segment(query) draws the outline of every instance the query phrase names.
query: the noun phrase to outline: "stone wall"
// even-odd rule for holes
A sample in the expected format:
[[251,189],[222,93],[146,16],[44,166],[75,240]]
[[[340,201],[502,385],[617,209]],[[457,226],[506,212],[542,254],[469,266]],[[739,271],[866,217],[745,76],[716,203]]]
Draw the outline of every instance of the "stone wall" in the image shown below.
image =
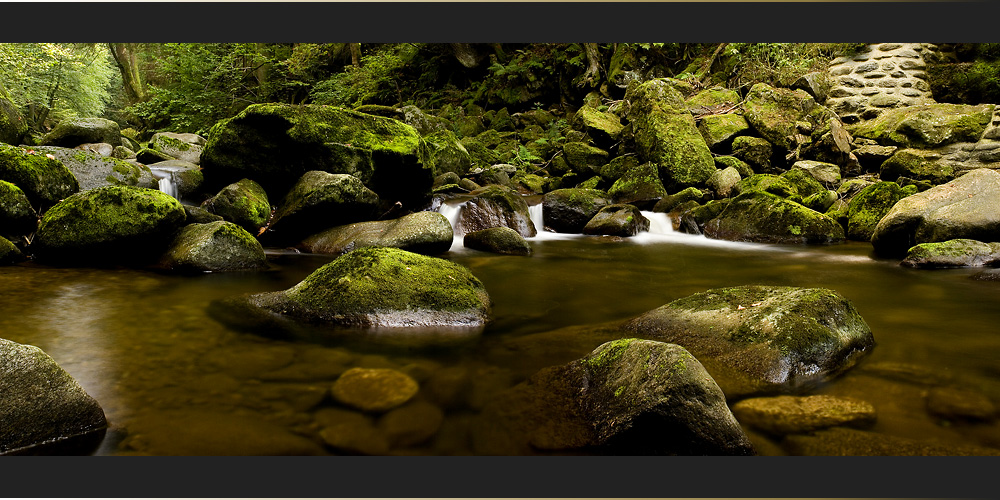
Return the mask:
[[831,86],[826,103],[828,107],[839,115],[844,123],[854,123],[876,117],[885,109],[921,104],[934,103],[927,80],[925,58],[938,49],[935,44],[917,43],[882,43],[869,45],[865,51],[851,56],[840,57],[830,62],[828,70]]

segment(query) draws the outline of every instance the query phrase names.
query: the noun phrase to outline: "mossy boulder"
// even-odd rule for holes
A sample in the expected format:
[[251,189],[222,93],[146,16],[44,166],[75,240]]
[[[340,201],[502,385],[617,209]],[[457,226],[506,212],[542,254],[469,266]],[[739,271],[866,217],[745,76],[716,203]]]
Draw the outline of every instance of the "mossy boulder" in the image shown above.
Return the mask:
[[954,239],[946,241],[931,243],[921,243],[910,248],[901,264],[908,267],[923,268],[983,267],[996,267],[1000,262],[1000,242],[987,243],[969,239]]
[[41,219],[32,248],[37,258],[44,262],[76,264],[121,264],[144,263],[155,259],[161,255],[175,232],[185,221],[185,211],[179,201],[157,190],[127,186],[104,186],[72,195],[48,210]]
[[796,198],[801,199],[795,185],[788,178],[773,174],[756,174],[740,181],[737,186],[737,190],[741,193],[758,192],[767,192],[783,198]]
[[727,198],[732,196],[737,193],[738,185],[742,179],[737,169],[733,167],[728,167],[723,170],[717,170],[710,178],[706,184],[708,188],[715,192],[718,197],[723,198]]
[[603,207],[583,228],[583,234],[592,235],[603,235],[625,237],[633,236],[643,231],[649,231],[650,220],[643,216],[637,207],[627,204],[614,204]]
[[147,166],[135,164],[89,151],[51,146],[41,146],[33,149],[40,154],[50,154],[60,161],[76,178],[81,191],[109,185],[131,186],[156,189],[158,184],[151,171]]
[[456,232],[462,235],[472,232],[493,227],[508,227],[515,230],[524,237],[533,237],[538,233],[531,219],[527,204],[517,192],[508,187],[496,185],[489,185],[470,193],[473,197],[462,207],[456,227]]
[[166,161],[177,160],[177,159],[163,152],[154,149],[146,148],[140,148],[136,154],[136,160],[144,164],[149,164]]
[[788,181],[793,187],[797,196],[803,199],[815,194],[826,193],[827,188],[805,171],[801,169],[792,169],[779,175],[780,177]]
[[831,163],[809,160],[801,160],[796,162],[792,165],[791,170],[798,170],[807,174],[818,182],[826,189],[836,189],[841,185],[842,181],[840,167],[835,164]]
[[684,101],[683,95],[661,78],[630,86],[624,99],[630,103],[628,118],[631,123],[635,142],[640,159],[657,165],[662,182],[668,190],[675,191],[691,186],[703,185],[715,170],[711,153]]
[[620,178],[627,172],[632,169],[639,166],[639,162],[637,158],[634,154],[616,156],[600,169],[600,176],[607,184],[612,184]]
[[825,395],[799,396],[782,395],[778,396],[746,399],[735,403],[732,407],[733,414],[742,424],[772,436],[780,437],[790,434],[803,434],[835,426],[870,427],[876,422],[877,415],[874,406],[862,400]]
[[620,177],[608,190],[608,194],[615,203],[627,203],[635,205],[641,208],[650,208],[668,193],[660,178],[657,166],[651,163],[645,163],[630,170]]
[[38,223],[38,215],[22,190],[12,183],[0,180],[0,235],[12,237],[27,235],[35,231]]
[[772,87],[764,83],[756,83],[748,92],[743,108],[746,119],[754,130],[762,137],[782,151],[794,151],[798,145],[808,141],[808,135],[816,125],[824,123],[832,117],[832,113],[817,105],[813,97],[803,90],[795,90]]
[[294,243],[309,235],[317,233],[327,228],[372,219],[374,215],[379,199],[377,194],[368,188],[357,178],[347,174],[333,174],[322,171],[309,171],[302,175],[299,180],[286,195],[272,217],[265,235],[269,241],[278,241],[286,243]]
[[21,189],[36,208],[42,209],[50,206],[78,191],[80,185],[73,173],[60,161],[54,157],[50,158],[31,149],[26,149],[15,146],[0,144],[0,179],[16,185]]
[[256,235],[262,227],[266,225],[271,215],[271,207],[266,193],[262,187],[254,181],[249,179],[243,179],[224,188],[212,197],[204,201],[201,206],[212,213],[222,216],[225,220],[236,223],[248,231]]
[[492,149],[483,144],[478,138],[472,137],[463,137],[458,141],[469,154],[471,163],[471,168],[483,168],[498,163],[501,157]]
[[876,140],[883,146],[898,146],[906,148],[934,148],[957,142],[978,142],[992,117],[994,105],[990,104],[972,105],[939,103],[909,106],[887,110],[874,119],[861,123],[852,129],[854,136]]
[[421,211],[391,220],[360,222],[331,228],[305,238],[298,246],[307,252],[329,254],[339,254],[366,247],[391,247],[428,255],[440,254],[448,251],[453,243],[454,233],[451,224],[445,216],[437,212]]
[[267,323],[269,329],[288,321],[312,323],[332,327],[384,328],[429,327],[433,328],[450,327],[482,328],[489,319],[491,302],[481,282],[464,267],[446,260],[392,248],[368,247],[350,252],[321,267],[294,286],[286,290],[239,297],[223,301],[222,306],[236,310],[243,320]]
[[901,149],[880,165],[880,178],[885,181],[896,181],[901,177],[928,182],[932,185],[944,184],[954,178],[954,168],[944,161],[940,154],[930,151],[914,149]]
[[276,193],[284,194],[304,172],[315,170],[355,175],[387,203],[403,202],[404,207],[411,208],[428,200],[433,180],[433,161],[427,145],[413,128],[400,121],[329,106],[311,105],[258,104],[249,106],[234,117],[217,123],[211,130],[201,158],[206,180],[211,186],[221,186],[243,178],[249,178],[266,185]]
[[834,219],[792,201],[786,200],[770,193],[758,191],[750,191],[735,197],[719,215],[704,225],[704,234],[710,238],[738,241],[769,243],[802,244],[830,244],[844,242],[844,230]]
[[184,134],[168,132],[160,132],[153,135],[149,142],[150,148],[160,151],[176,159],[199,165],[201,153],[204,146],[207,142],[204,138],[196,134]]
[[584,227],[600,209],[611,203],[608,195],[604,191],[593,189],[566,188],[551,191],[545,194],[542,199],[543,211],[543,220],[546,227],[554,231],[562,233],[581,233]]
[[754,172],[761,173],[779,173],[783,170],[773,165],[774,152],[771,143],[766,140],[759,137],[745,136],[740,136],[733,139],[732,146],[732,156],[748,164]]
[[725,169],[731,167],[735,168],[739,173],[742,178],[746,178],[755,174],[751,166],[744,161],[732,156],[719,156],[714,158],[717,169]]
[[0,143],[4,143],[10,145],[18,145],[22,143],[29,131],[27,124],[21,114],[13,103],[8,99],[0,96]]
[[641,455],[753,455],[754,449],[727,407],[724,395],[698,361],[681,346],[639,339],[622,339],[603,344],[584,357],[567,364],[543,369],[524,382],[494,396],[484,409],[473,433],[473,448],[476,453],[491,455],[523,455],[549,452],[596,451],[603,454]]
[[413,104],[401,107],[399,111],[403,114],[402,121],[417,130],[417,132],[423,136],[429,135],[439,131],[450,130],[450,123],[447,119],[432,115],[426,113]]
[[263,248],[256,238],[238,225],[224,220],[205,224],[189,224],[181,229],[159,262],[162,267],[179,272],[214,272],[255,270],[267,268],[267,261]]
[[660,201],[655,204],[652,211],[657,212],[671,212],[676,208],[690,201],[694,201],[700,203],[705,200],[705,193],[697,188],[690,187],[682,190],[674,194],[663,197]]
[[527,173],[518,172],[511,180],[519,192],[527,194],[543,194],[546,190],[547,178],[540,175]]
[[904,198],[897,202],[877,224],[871,240],[875,251],[882,256],[902,256],[915,244],[945,241],[953,239],[972,239],[985,242],[1000,241],[1000,204],[995,203],[1000,197],[1000,173],[982,168],[973,170],[952,181]]
[[37,347],[0,339],[0,394],[4,395],[0,403],[0,420],[5,424],[0,435],[0,455],[15,454],[32,454],[37,450],[44,450],[43,445],[66,454],[90,454],[98,447],[108,425],[104,412],[99,403],[84,390],[79,383],[47,354]]
[[[484,186],[489,185],[498,185],[513,189],[516,189],[514,184],[506,167],[509,165],[497,164],[483,169],[474,176],[480,185]],[[512,170],[517,171],[515,166]]]
[[201,224],[225,220],[222,217],[212,213],[198,206],[184,205],[184,209],[186,214],[186,222],[190,224],[196,223]]
[[584,105],[575,112],[573,119],[573,126],[579,130],[583,131],[589,135],[597,144],[603,147],[609,147],[613,144],[618,141],[624,128],[618,116],[608,112],[598,110],[595,106]]
[[468,172],[473,162],[469,152],[450,130],[440,130],[423,137],[428,147],[429,153],[432,158],[434,166],[433,170],[436,177],[446,172],[452,172],[462,176]]
[[106,143],[116,146],[122,146],[120,126],[112,120],[101,118],[67,118],[58,123],[55,127],[40,140],[39,144],[43,146],[55,146],[72,148],[85,143]]
[[465,234],[463,245],[467,248],[500,254],[517,255],[529,255],[531,252],[531,248],[527,241],[516,231],[507,227],[495,227]]
[[727,113],[724,114],[702,116],[698,122],[698,129],[701,133],[708,147],[715,152],[724,152],[730,149],[732,142],[736,137],[750,133],[750,128],[745,118],[741,115],[733,113]]
[[24,255],[19,248],[10,241],[2,236],[0,236],[0,265],[9,265],[25,259]]
[[686,104],[691,111],[696,114],[705,108],[714,108],[722,106],[733,106],[743,101],[738,92],[719,86],[715,86],[710,88],[699,91],[694,95],[686,99]]
[[897,202],[906,196],[895,182],[884,181],[869,185],[853,196],[848,204],[847,225],[847,231],[846,235],[848,239],[859,241],[871,241],[876,227],[879,222]]
[[180,160],[168,160],[147,165],[149,169],[155,177],[162,178],[169,177],[170,181],[176,186],[178,198],[184,198],[198,194],[200,192],[204,182],[204,176],[201,169],[198,165]]
[[588,176],[599,173],[601,167],[607,163],[608,159],[608,153],[601,149],[582,142],[567,142],[563,147],[563,152],[568,163],[573,171],[581,175]]
[[741,286],[709,290],[676,300],[629,321],[622,326],[626,334],[683,346],[702,363],[730,400],[750,395],[798,392],[812,388],[853,367],[874,345],[873,333],[850,301],[835,291],[827,289],[774,286]]
[[725,209],[731,201],[731,199],[725,199],[721,200],[713,200],[701,205],[685,209],[678,215],[678,231],[690,234],[703,234],[705,224],[719,216]]

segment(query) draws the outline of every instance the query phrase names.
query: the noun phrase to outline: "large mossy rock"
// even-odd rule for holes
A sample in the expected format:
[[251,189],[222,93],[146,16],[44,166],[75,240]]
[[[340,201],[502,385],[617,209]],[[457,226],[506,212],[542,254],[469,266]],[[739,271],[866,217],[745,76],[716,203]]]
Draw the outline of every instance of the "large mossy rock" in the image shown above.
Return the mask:
[[16,145],[21,144],[29,132],[27,124],[21,114],[10,100],[0,96],[0,143],[4,143],[10,145]]
[[507,227],[495,227],[466,234],[463,241],[463,245],[467,248],[494,253],[512,255],[529,255],[531,252],[531,248],[527,241],[516,231]]
[[199,166],[195,164],[176,159],[152,163],[147,165],[155,177],[168,177],[172,184],[176,186],[177,194],[178,199],[182,199],[199,193],[204,182],[204,176]]
[[715,172],[714,162],[709,149],[684,101],[683,95],[662,79],[656,79],[629,88],[624,99],[630,103],[628,118],[632,125],[634,138],[640,158],[644,161],[656,164],[659,169],[659,175],[666,189],[672,192],[691,186],[702,185]]
[[719,215],[705,224],[703,230],[705,235],[710,238],[737,241],[768,243],[803,244],[829,244],[844,242],[844,230],[836,220],[793,201],[789,201],[770,193],[758,191],[752,191],[741,194],[733,199]]
[[785,151],[791,151],[808,138],[796,138],[802,134],[802,124],[807,125],[810,129],[819,124],[825,123],[833,114],[817,105],[813,97],[803,90],[795,90],[772,87],[764,83],[756,83],[749,91],[743,106],[744,115],[751,126],[762,137],[775,146]]
[[372,219],[379,201],[378,195],[367,187],[357,178],[347,174],[332,174],[322,171],[311,171],[304,174],[286,195],[282,202],[276,210],[265,234],[269,240],[294,243],[309,235],[314,234],[331,227]]
[[101,118],[69,118],[63,120],[40,140],[39,144],[43,146],[56,146],[72,148],[85,143],[106,143],[116,147],[122,145],[120,126],[112,120]]
[[126,186],[104,186],[72,195],[48,210],[41,219],[32,248],[39,261],[75,264],[128,264],[145,262],[160,256],[175,231],[183,225],[186,215],[180,202],[166,194],[156,190]]
[[581,233],[585,225],[602,208],[611,203],[608,195],[604,191],[593,189],[587,189],[568,188],[550,191],[543,196],[542,200],[544,225],[554,231],[562,233]]
[[727,407],[724,394],[699,361],[679,345],[636,339],[622,339],[602,344],[586,356],[565,365],[543,369],[524,382],[494,396],[484,409],[473,433],[473,446],[476,453],[492,455],[520,455],[595,449],[604,454],[635,455],[753,455],[754,448]]
[[894,182],[878,182],[867,186],[855,195],[848,204],[848,218],[846,235],[848,239],[858,241],[871,241],[876,227],[879,222],[897,202],[908,195]]
[[472,164],[472,159],[468,151],[450,130],[441,130],[423,137],[429,149],[430,154],[433,159],[435,177],[447,172],[452,172],[462,176],[468,172]]
[[505,226],[515,230],[525,237],[533,237],[538,233],[531,219],[527,204],[517,192],[510,188],[498,185],[489,185],[470,193],[473,197],[462,207],[456,227],[457,232],[463,235],[467,233],[489,228]]
[[772,286],[742,286],[709,290],[676,300],[627,322],[623,328],[631,335],[681,345],[697,357],[730,399],[755,394],[793,392],[814,386],[854,366],[874,345],[873,334],[851,302],[837,292],[827,289]]
[[601,147],[608,147],[618,141],[624,128],[618,116],[614,115],[613,113],[601,111],[594,107],[589,105],[584,105],[575,112],[573,120],[573,125],[578,129],[586,133]]
[[[635,205],[641,208],[650,208],[669,193],[661,180],[656,165],[648,162],[626,171],[608,190],[608,194],[615,203],[627,203]],[[706,182],[714,171],[714,167],[712,172],[705,178]]]
[[588,177],[592,175],[599,174],[600,168],[608,162],[608,152],[583,142],[567,142],[563,147],[563,151],[564,157],[574,173]]
[[433,177],[433,165],[429,149],[416,130],[400,121],[329,106],[313,105],[253,104],[234,117],[217,123],[213,128],[200,160],[208,183],[217,187],[247,177],[266,185],[276,193],[283,193],[305,172],[315,170],[355,175],[387,203],[403,202],[405,208],[414,208],[429,198]]
[[24,255],[19,248],[10,241],[2,236],[0,236],[0,265],[9,265],[24,260]]
[[186,134],[167,132],[161,132],[153,135],[149,142],[150,148],[157,150],[178,160],[184,161],[195,164],[199,164],[203,146],[207,141],[202,137],[196,134]]
[[934,148],[957,142],[978,142],[992,117],[994,104],[969,105],[940,103],[901,107],[885,111],[876,118],[862,123],[852,129],[854,136],[876,140],[883,146],[898,146],[910,148]]
[[250,233],[234,223],[223,221],[217,221],[205,224],[190,224],[182,228],[170,245],[160,262],[163,267],[180,272],[213,272],[255,270],[267,268],[267,260],[262,246]]
[[585,235],[602,235],[624,237],[633,236],[643,231],[648,231],[651,222],[640,213],[639,209],[633,205],[625,204],[614,204],[603,207],[585,226],[582,231]]
[[741,115],[733,113],[727,113],[725,114],[711,115],[703,116],[698,122],[698,128],[702,135],[708,147],[715,152],[724,152],[730,148],[734,139],[739,136],[749,133],[750,127],[745,118]]
[[59,454],[89,454],[99,445],[107,426],[105,414],[98,402],[87,393],[73,377],[56,364],[54,360],[39,348],[0,339],[0,410],[0,420],[3,424],[0,434],[0,454],[30,454],[41,445],[58,448]]
[[60,161],[76,178],[81,191],[109,185],[131,186],[156,189],[158,184],[150,169],[145,165],[129,163],[112,157],[104,156],[98,153],[62,147],[48,146],[42,146],[33,149],[42,154],[50,154]]
[[969,239],[954,239],[946,241],[931,243],[921,243],[910,248],[901,264],[908,267],[923,268],[939,268],[995,266],[1000,263],[1000,242],[987,243]]
[[902,199],[892,207],[876,226],[871,240],[875,251],[880,255],[898,257],[904,255],[909,248],[920,243],[937,242],[963,238],[987,242],[1000,241],[1000,191],[1000,174],[990,169],[976,169],[952,181]]
[[51,206],[66,197],[79,191],[79,184],[75,176],[62,162],[55,158],[50,158],[34,151],[4,144],[0,144],[0,179],[16,185],[23,191],[34,206],[40,209]]
[[311,253],[336,254],[345,253],[355,249],[375,246],[396,248],[426,255],[434,255],[447,252],[453,243],[454,235],[453,229],[448,219],[438,212],[422,211],[391,220],[361,222],[334,227],[308,237],[299,244],[299,248]]
[[201,206],[210,212],[223,217],[227,221],[234,222],[253,234],[257,234],[261,228],[267,224],[271,215],[271,207],[266,193],[262,187],[254,181],[249,179],[243,179],[222,189],[214,196],[204,201]]
[[38,221],[38,216],[24,192],[14,184],[0,180],[0,235],[11,237],[27,235],[35,231]]
[[774,174],[780,173],[784,170],[773,165],[774,151],[772,144],[765,139],[759,137],[747,136],[740,136],[735,138],[732,143],[732,156],[745,163],[751,167],[754,172]]
[[483,284],[464,267],[446,260],[392,248],[368,247],[350,252],[323,266],[290,289],[229,299],[223,303],[253,321],[255,313],[263,322],[281,318],[334,327],[483,327],[489,318],[491,303]]
[[926,181],[933,185],[942,184],[954,179],[954,168],[942,159],[941,155],[931,151],[912,149],[901,149],[881,164],[879,176],[884,181],[897,181],[901,177],[921,181]]

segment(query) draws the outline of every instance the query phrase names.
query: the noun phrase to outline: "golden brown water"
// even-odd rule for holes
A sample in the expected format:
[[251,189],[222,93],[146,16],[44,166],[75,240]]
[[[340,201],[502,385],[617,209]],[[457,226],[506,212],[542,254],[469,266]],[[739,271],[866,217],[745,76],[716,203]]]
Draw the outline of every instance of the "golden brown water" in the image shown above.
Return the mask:
[[[548,332],[570,326],[621,320],[705,289],[750,284],[784,285],[833,288],[851,300],[871,327],[877,346],[859,366],[816,392],[861,398],[873,404],[878,412],[877,433],[953,446],[1000,447],[1000,428],[994,423],[943,422],[926,412],[926,393],[936,386],[963,387],[998,402],[1000,393],[1000,283],[970,280],[976,269],[916,270],[870,257],[870,245],[858,243],[826,247],[797,247],[742,244],[706,245],[694,237],[645,241],[577,237],[563,240],[534,240],[531,257],[502,256],[461,249],[445,256],[470,268],[484,283],[493,300],[495,321],[479,336],[453,346],[430,350],[380,345],[348,340],[323,343],[271,339],[229,329],[207,314],[212,300],[245,293],[279,290],[291,286],[330,258],[310,255],[271,255],[274,269],[268,272],[174,276],[139,270],[60,269],[31,264],[0,267],[0,337],[41,347],[103,405],[111,430],[97,454],[278,454],[334,453],[318,435],[337,405],[329,397],[329,385],[348,367],[393,367],[409,373],[421,383],[421,397],[445,411],[444,421],[428,440],[391,449],[387,453],[433,455],[472,454],[477,412],[495,394],[525,379],[541,367],[564,363],[593,348],[592,341]],[[763,454],[786,453],[779,444],[754,436]]]

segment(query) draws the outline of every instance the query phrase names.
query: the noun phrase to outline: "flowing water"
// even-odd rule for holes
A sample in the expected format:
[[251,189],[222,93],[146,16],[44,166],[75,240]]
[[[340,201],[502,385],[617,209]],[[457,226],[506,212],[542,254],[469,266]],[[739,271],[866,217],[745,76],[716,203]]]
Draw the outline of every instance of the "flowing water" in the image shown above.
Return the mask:
[[[41,347],[102,404],[111,427],[97,454],[210,454],[329,453],[319,433],[336,411],[328,389],[340,373],[351,367],[392,367],[407,372],[421,383],[420,397],[444,410],[444,419],[428,439],[391,448],[386,453],[433,455],[473,454],[478,412],[494,395],[522,381],[542,367],[566,363],[597,346],[583,334],[574,340],[570,327],[623,320],[685,296],[712,288],[756,284],[833,288],[851,300],[872,329],[877,345],[857,367],[814,392],[864,399],[876,407],[879,419],[871,431],[888,436],[952,446],[1000,447],[1000,430],[996,424],[943,421],[926,411],[927,393],[938,387],[963,388],[1000,402],[1000,284],[969,279],[976,269],[917,270],[900,267],[897,261],[872,258],[870,244],[858,243],[815,247],[734,243],[675,233],[662,214],[647,214],[653,220],[652,231],[629,239],[543,233],[529,240],[534,250],[530,257],[494,255],[466,249],[458,242],[444,257],[466,266],[484,283],[494,303],[494,320],[479,337],[431,350],[349,340],[322,343],[271,339],[228,328],[209,315],[209,303],[229,296],[286,289],[332,258],[286,251],[269,252],[272,269],[266,272],[174,276],[146,270],[53,268],[30,263],[0,268],[0,337]],[[786,453],[788,449],[754,434],[762,454]],[[368,419],[379,430],[386,423]]]

